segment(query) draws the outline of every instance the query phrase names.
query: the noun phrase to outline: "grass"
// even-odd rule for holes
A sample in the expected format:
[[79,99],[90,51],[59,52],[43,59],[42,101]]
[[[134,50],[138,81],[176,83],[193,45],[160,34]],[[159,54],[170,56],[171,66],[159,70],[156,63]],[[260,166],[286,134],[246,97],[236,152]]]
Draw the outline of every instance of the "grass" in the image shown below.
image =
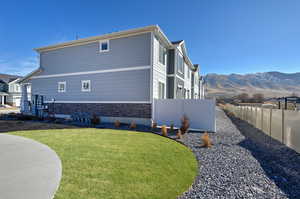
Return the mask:
[[161,199],[175,198],[187,190],[192,184],[197,173],[197,162],[192,152],[184,146],[174,141],[154,134],[129,131],[102,129],[53,129],[51,130],[42,130],[22,131],[12,132],[12,134],[22,136],[36,140],[49,146],[56,151],[62,161],[63,167],[63,174],[60,186],[55,196],[55,199],[63,199],[67,198],[78,199],[90,199],[103,198],[107,199],[111,198],[116,199],[146,199],[163,198]]

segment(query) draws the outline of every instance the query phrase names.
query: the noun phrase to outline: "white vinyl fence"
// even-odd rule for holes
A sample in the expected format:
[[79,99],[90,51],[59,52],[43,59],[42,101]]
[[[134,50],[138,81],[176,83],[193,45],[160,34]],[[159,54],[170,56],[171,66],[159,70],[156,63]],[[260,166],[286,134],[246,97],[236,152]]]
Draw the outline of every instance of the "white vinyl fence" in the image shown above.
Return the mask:
[[226,105],[225,108],[229,111],[234,113],[236,117],[246,121],[262,131],[266,134],[300,153],[300,111],[285,110],[275,109],[262,108],[258,107],[240,106]]
[[216,132],[215,111],[215,100],[211,100],[205,99],[206,100],[194,99],[156,99],[154,102],[154,107],[153,120],[159,125],[165,125],[169,126],[173,123],[175,127],[181,127],[181,119],[185,114],[189,119],[190,123],[190,127],[192,130],[205,131],[209,131]]

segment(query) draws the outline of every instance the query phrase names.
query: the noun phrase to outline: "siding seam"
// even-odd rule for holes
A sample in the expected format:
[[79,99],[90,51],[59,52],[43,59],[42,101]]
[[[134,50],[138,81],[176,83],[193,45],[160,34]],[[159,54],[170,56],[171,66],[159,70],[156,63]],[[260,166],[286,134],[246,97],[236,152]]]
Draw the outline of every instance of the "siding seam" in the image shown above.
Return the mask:
[[153,102],[150,101],[46,101],[43,103],[121,103],[119,104],[124,103],[145,103],[149,104]]
[[46,78],[57,77],[73,76],[80,75],[94,74],[103,73],[120,72],[128,71],[139,70],[146,70],[151,68],[151,66],[140,66],[136,67],[130,67],[124,68],[112,69],[100,70],[92,71],[80,72],[68,73],[56,74],[50,75],[46,75],[34,76],[30,78],[34,79]]

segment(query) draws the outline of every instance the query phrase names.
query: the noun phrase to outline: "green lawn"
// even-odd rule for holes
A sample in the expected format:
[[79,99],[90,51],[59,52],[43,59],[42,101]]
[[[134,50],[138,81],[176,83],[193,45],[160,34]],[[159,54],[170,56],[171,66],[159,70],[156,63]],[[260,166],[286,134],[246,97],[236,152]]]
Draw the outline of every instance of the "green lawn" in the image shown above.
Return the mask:
[[105,199],[111,198],[116,199],[126,198],[131,199],[148,199],[157,198],[166,199],[170,198],[174,199],[188,189],[192,184],[197,173],[197,162],[192,152],[184,146],[174,141],[154,134],[128,131],[105,129],[67,129],[59,130],[41,130],[12,132],[11,134],[27,137],[48,145],[57,152],[62,161],[63,169],[63,175],[60,186],[56,194],[55,199],[94,199],[98,198]]

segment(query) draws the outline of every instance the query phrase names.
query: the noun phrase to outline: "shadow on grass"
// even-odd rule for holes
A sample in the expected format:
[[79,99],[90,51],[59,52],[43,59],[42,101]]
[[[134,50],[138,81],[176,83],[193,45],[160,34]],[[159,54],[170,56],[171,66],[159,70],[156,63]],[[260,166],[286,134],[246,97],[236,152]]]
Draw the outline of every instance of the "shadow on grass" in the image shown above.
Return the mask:
[[264,133],[260,130],[254,127],[248,123],[235,117],[231,115],[227,115],[245,137],[245,140],[239,143],[240,146],[245,148],[250,151],[260,164],[264,170],[266,174],[289,198],[300,198],[300,154],[293,150],[282,144],[278,141],[270,137]]
[[67,125],[61,124],[47,123],[43,122],[31,121],[10,120],[0,120],[0,133],[5,133],[15,131],[37,130],[58,129],[67,129],[80,128],[77,126]]

